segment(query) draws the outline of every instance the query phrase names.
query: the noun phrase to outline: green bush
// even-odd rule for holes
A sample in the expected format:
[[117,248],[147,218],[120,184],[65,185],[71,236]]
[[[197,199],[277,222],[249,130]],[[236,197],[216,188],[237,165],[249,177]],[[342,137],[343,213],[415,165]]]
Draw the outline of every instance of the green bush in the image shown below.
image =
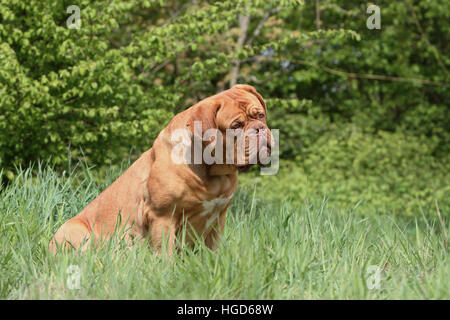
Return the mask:
[[134,158],[150,146],[158,133],[173,115],[200,100],[228,87],[234,82],[253,84],[267,100],[270,127],[280,129],[282,168],[279,177],[269,177],[264,182],[279,181],[275,195],[291,192],[293,198],[304,199],[310,195],[327,195],[339,202],[352,205],[363,199],[381,210],[388,203],[391,210],[408,211],[419,203],[445,202],[448,197],[448,177],[450,144],[448,67],[450,63],[449,44],[445,35],[450,33],[449,3],[423,0],[378,1],[381,11],[381,30],[366,29],[367,3],[359,1],[326,0],[320,1],[251,1],[247,0],[201,1],[82,0],[75,3],[81,10],[81,29],[67,29],[66,22],[69,16],[65,2],[48,0],[0,0],[0,171],[11,180],[15,173],[14,166],[28,167],[29,163],[39,160],[49,161],[60,172],[81,158],[100,168],[99,175],[103,174],[110,163],[117,165],[129,157]]
[[289,161],[281,162],[281,169],[279,175],[259,178],[255,176],[242,177],[245,184],[252,184],[256,180],[264,186],[267,197],[285,197],[298,202],[324,197],[339,207],[353,207],[361,201],[372,207],[377,212],[387,212],[409,215],[422,211],[436,215],[435,200],[447,216],[450,205],[449,197],[450,191],[450,163],[436,160],[431,154],[434,147],[418,138],[398,133],[380,132],[376,134],[366,134],[356,126],[345,126],[329,132],[317,140],[313,147],[303,150],[304,155],[297,158],[296,162]]
[[[449,69],[450,65],[450,44],[446,36],[450,33],[450,3],[446,1],[407,0],[403,1],[373,1],[380,7],[381,30],[369,30],[366,26],[368,1],[325,0],[321,1],[306,1],[304,6],[283,19],[274,22],[281,32],[289,34],[317,31],[316,5],[319,4],[321,30],[340,28],[352,30],[358,33],[360,40],[348,37],[336,37],[324,39],[311,39],[300,44],[293,40],[272,55],[255,63],[251,61],[244,64],[248,74],[259,80],[258,88],[266,96],[288,102],[306,99],[312,101],[315,117],[308,119],[312,110],[298,109],[286,113],[278,112],[279,104],[269,105],[269,111],[276,114],[278,122],[288,140],[283,148],[284,155],[290,159],[302,154],[303,147],[315,142],[319,135],[327,132],[326,123],[337,124],[353,123],[367,132],[387,131],[403,133],[420,138],[426,137],[433,147],[432,154],[440,158],[447,158],[450,151],[449,103],[450,99]],[[274,36],[269,28],[262,36],[269,38]],[[318,114],[322,121],[316,121]]]
[[158,87],[149,89],[136,72],[139,57],[116,47],[111,36],[123,29],[134,18],[129,12],[138,7],[137,2],[123,2],[115,1],[108,5],[103,1],[92,2],[80,1],[82,27],[78,29],[67,29],[66,22],[69,15],[63,2],[39,1],[17,1],[1,2],[0,11],[0,160],[11,176],[13,165],[28,165],[31,161],[51,159],[52,163],[59,165],[66,164],[70,148],[73,157],[79,158],[81,147],[92,163],[101,164],[108,160],[115,160],[133,147],[139,148],[148,145],[171,116],[176,96],[165,97],[158,93]]
[[[173,115],[201,99],[229,86],[232,70],[238,61],[250,60],[271,48],[281,50],[294,42],[302,43],[310,38],[322,39],[355,34],[339,29],[299,35],[290,31],[279,37],[257,36],[258,25],[269,14],[270,19],[285,19],[301,10],[301,1],[289,0],[273,2],[240,0],[216,1],[98,1],[81,0],[74,3],[80,8],[81,29],[69,29],[66,24],[70,15],[64,2],[48,0],[0,1],[0,161],[8,177],[12,177],[15,165],[27,166],[31,162],[48,159],[59,167],[65,166],[70,155],[76,160],[85,155],[89,163],[100,166],[109,162],[117,163],[133,150],[136,155],[150,147],[154,138]],[[245,43],[239,45],[239,14],[252,16]],[[268,22],[263,29],[276,31],[278,27]],[[242,71],[235,80],[241,82],[250,82],[241,77]]]

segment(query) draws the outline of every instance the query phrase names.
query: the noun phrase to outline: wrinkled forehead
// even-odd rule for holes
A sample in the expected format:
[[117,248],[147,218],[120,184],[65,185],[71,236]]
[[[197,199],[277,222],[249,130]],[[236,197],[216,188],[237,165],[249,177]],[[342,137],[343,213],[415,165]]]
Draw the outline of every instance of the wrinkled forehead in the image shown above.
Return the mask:
[[224,98],[228,98],[226,100],[235,102],[231,104],[233,104],[245,112],[250,108],[255,108],[261,109],[261,111],[265,112],[265,109],[258,98],[254,95],[244,90],[236,89],[231,89],[223,92]]

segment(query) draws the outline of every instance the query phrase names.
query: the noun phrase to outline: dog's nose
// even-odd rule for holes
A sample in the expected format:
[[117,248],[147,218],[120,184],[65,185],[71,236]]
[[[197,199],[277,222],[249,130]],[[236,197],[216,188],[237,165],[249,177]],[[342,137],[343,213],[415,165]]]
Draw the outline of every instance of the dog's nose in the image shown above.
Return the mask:
[[265,125],[261,123],[257,123],[253,128],[256,132],[258,134],[263,134],[267,132],[267,129]]
[[267,149],[266,151],[269,156],[271,153],[272,142],[271,133],[267,126],[262,123],[257,123],[251,128],[255,130],[256,136],[258,136],[260,140],[258,141],[265,141],[265,146]]

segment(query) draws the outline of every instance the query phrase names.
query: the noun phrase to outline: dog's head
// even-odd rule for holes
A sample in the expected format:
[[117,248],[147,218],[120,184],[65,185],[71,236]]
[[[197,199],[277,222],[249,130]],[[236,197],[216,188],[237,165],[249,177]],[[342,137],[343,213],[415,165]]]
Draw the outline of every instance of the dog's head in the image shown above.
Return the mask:
[[188,125],[191,129],[194,137],[201,138],[204,152],[207,156],[209,150],[216,160],[221,159],[221,163],[232,164],[241,172],[246,171],[254,164],[265,165],[269,163],[272,142],[271,133],[266,123],[267,117],[266,102],[253,86],[240,84],[233,87],[216,95],[203,100],[193,107],[193,112]]

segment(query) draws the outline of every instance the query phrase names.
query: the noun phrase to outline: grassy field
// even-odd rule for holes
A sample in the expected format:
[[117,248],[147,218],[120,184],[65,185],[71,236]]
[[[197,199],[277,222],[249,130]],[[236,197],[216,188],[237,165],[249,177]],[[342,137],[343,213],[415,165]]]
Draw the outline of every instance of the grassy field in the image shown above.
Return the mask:
[[434,216],[422,214],[418,208],[417,216],[411,217],[377,213],[365,207],[363,203],[350,208],[337,208],[330,205],[326,198],[311,199],[296,203],[280,199],[267,201],[256,185],[244,183],[233,201],[229,214],[225,234],[219,250],[213,253],[199,244],[195,250],[186,250],[170,259],[165,254],[159,255],[140,244],[127,248],[115,238],[98,251],[61,253],[55,258],[48,250],[48,243],[56,229],[68,218],[76,214],[118,175],[119,171],[109,171],[104,182],[98,182],[90,170],[80,167],[70,174],[58,175],[50,169],[38,168],[34,175],[29,170],[21,170],[18,178],[0,192],[0,299],[240,299],[449,299],[450,267],[448,252],[448,213],[436,206]]

